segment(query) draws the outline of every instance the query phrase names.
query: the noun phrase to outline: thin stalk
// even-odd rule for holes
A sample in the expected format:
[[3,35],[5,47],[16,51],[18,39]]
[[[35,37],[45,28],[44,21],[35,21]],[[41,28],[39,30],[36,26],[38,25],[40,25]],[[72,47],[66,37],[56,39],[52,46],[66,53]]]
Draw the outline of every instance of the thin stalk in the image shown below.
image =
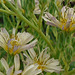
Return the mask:
[[37,24],[38,24],[38,21],[35,15],[33,13],[32,16]]
[[73,74],[74,75],[75,73],[75,69],[71,70],[73,71],[69,71],[67,75],[72,75]]
[[59,10],[56,4],[56,3],[53,2],[55,6],[58,13],[59,18],[60,20],[61,15]]
[[16,34],[17,32],[20,21],[19,19],[17,22],[16,30]]
[[7,18],[12,27],[14,28],[14,26],[11,21],[9,17],[9,15]]
[[0,12],[2,12],[13,15],[17,15],[15,13],[11,11],[8,11],[1,9],[0,8]]
[[9,11],[10,11],[5,5],[3,2],[3,0],[1,0],[1,3],[4,8]]
[[15,24],[15,18],[13,14],[12,17],[14,26]]
[[39,18],[39,29],[41,29],[42,23],[42,18],[44,9],[44,7],[41,11]]

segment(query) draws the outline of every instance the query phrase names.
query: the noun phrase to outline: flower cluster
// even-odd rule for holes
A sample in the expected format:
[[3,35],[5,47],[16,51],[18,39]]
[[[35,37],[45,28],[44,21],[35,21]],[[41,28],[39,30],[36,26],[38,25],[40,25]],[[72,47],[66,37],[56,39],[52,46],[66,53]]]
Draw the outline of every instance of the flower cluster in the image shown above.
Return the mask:
[[[35,75],[41,73],[41,72],[40,68],[39,70],[37,69],[38,65],[37,64],[35,65],[26,66],[24,69],[24,71],[18,69],[20,69],[20,59],[18,53],[16,56],[15,54],[14,61],[14,65],[9,68],[9,66],[5,59],[3,58],[2,57],[1,62],[5,69],[6,70],[6,75],[31,75]],[[0,71],[0,75],[5,75],[5,74],[4,74],[1,72]]]
[[[1,54],[0,59],[0,66],[5,69],[2,70],[1,67],[0,75],[36,75],[40,74],[45,75],[54,75],[52,74],[58,75],[56,74],[65,75],[72,75],[74,72],[75,74],[75,69],[73,70],[71,70],[75,67],[71,68],[70,67],[72,61],[73,63],[72,59],[75,53],[75,49],[74,45],[75,43],[75,39],[73,36],[75,29],[75,9],[69,6],[69,2],[67,1],[64,3],[67,5],[63,6],[62,2],[64,1],[62,0],[30,0],[32,1],[24,0],[0,0],[0,12],[3,12],[1,16],[2,17],[3,17],[3,22],[0,24],[1,25],[5,24],[4,28],[0,28],[0,46],[1,51],[0,54]],[[6,53],[6,54],[5,57],[3,53]],[[6,50],[4,51],[2,51],[2,49]],[[9,29],[9,31],[5,30],[8,29]],[[50,27],[48,26],[49,24],[50,26]],[[0,27],[4,27],[2,26],[0,26]],[[34,34],[35,36],[35,37],[33,36]],[[61,7],[61,3],[62,5]],[[47,27],[46,25],[47,23]],[[12,27],[12,31],[11,29]],[[7,14],[4,14],[5,13]],[[53,26],[55,27],[52,27]],[[3,71],[4,70],[6,71]]]
[[[59,66],[59,61],[54,59],[55,58],[50,59],[50,55],[48,53],[47,55],[47,50],[46,49],[42,50],[43,51],[39,54],[38,58],[34,50],[33,49],[33,48],[35,45],[37,41],[38,40],[35,40],[30,43],[29,43],[34,37],[30,34],[26,32],[20,33],[15,34],[15,30],[13,27],[13,31],[11,37],[5,28],[2,28],[0,34],[0,45],[3,49],[4,48],[5,51],[11,54],[14,54],[15,55],[14,60],[15,66],[13,66],[9,68],[8,64],[7,63],[3,57],[1,60],[2,64],[6,70],[7,75],[16,75],[20,74],[24,75],[27,74],[25,75],[30,75],[32,71],[33,74],[31,75],[35,75],[41,72],[41,71],[52,72],[50,73],[54,72],[58,72],[62,71],[61,66]],[[28,50],[29,54],[29,55],[25,53],[25,55],[27,58],[28,59],[24,62],[27,62],[26,67],[24,71],[20,70],[19,71],[20,65],[19,56],[15,54],[21,53],[20,52],[25,50]],[[15,72],[13,72],[13,71],[15,67]],[[30,58],[29,56],[30,54]]]

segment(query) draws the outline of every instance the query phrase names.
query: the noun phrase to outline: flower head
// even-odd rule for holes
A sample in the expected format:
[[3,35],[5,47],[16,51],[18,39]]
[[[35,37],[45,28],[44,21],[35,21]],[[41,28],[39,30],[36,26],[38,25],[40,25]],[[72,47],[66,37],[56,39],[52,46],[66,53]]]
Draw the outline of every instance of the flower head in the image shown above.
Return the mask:
[[[39,0],[35,0],[35,5],[34,14],[40,14],[41,12],[41,10],[39,6],[40,5]],[[47,7],[49,6],[45,6],[44,12],[49,8]],[[48,5],[49,2],[47,2],[47,5]]]
[[[3,58],[2,57],[1,62],[6,71],[6,74],[9,75],[18,75],[22,73],[22,70],[19,70],[20,66],[20,64],[19,55],[17,55],[19,54],[15,55],[14,60],[14,65],[9,68],[9,66],[5,59]],[[4,75],[3,72],[2,74]]]
[[52,72],[50,73],[55,72],[59,72],[63,70],[61,68],[63,67],[59,66],[59,61],[54,59],[55,58],[50,59],[50,55],[48,53],[47,55],[47,50],[45,48],[39,55],[38,57],[37,55],[33,49],[30,49],[29,51],[28,49],[29,55],[28,54],[24,54],[27,58],[26,62],[24,62],[28,64],[26,65],[37,64],[39,65],[38,68],[39,69],[43,70],[41,71]]
[[71,31],[75,30],[75,16],[74,9],[72,8],[70,8],[66,6],[64,6],[61,10],[61,16],[60,20],[58,20],[53,16],[49,13],[47,11],[44,17],[42,18],[48,23],[46,24],[54,26],[58,27],[63,30],[67,31]]
[[[6,70],[6,75],[31,75],[36,75],[42,72],[40,68],[38,71],[37,67],[38,67],[37,63],[36,65],[25,66],[24,71],[20,70],[19,71],[20,65],[20,61],[18,53],[16,56],[15,54],[14,61],[14,65],[13,66],[9,68],[9,66],[4,58],[1,59],[1,62],[5,69]],[[1,72],[0,71],[0,75],[5,75],[5,74],[4,74]]]
[[39,7],[39,0],[35,0],[35,5],[34,14],[40,14],[41,11]]
[[21,52],[21,51],[34,47],[37,41],[38,40],[35,40],[30,43],[29,43],[34,37],[30,34],[28,32],[18,33],[15,35],[15,30],[13,27],[13,32],[11,37],[5,28],[2,28],[0,34],[0,45],[3,49],[4,48],[5,51],[11,54],[15,54],[14,55]]

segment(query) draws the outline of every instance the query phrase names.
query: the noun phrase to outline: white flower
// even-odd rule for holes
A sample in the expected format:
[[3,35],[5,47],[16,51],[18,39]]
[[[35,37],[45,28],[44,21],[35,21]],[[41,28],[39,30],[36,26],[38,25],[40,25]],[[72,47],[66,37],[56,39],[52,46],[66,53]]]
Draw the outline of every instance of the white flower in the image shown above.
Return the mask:
[[31,50],[28,50],[29,55],[26,53],[24,54],[27,58],[26,62],[24,62],[28,64],[26,65],[37,64],[39,65],[38,68],[39,69],[43,70],[41,71],[52,72],[50,73],[55,72],[59,72],[64,70],[60,68],[62,68],[63,67],[59,66],[59,61],[54,59],[55,58],[51,58],[50,60],[50,56],[51,55],[47,54],[47,50],[45,48],[41,53],[40,52],[38,57],[37,55],[33,49],[29,49]]
[[2,28],[0,34],[0,46],[6,50],[4,51],[11,53],[9,54],[14,54],[14,55],[21,52],[22,51],[26,50],[30,48],[34,47],[37,41],[38,40],[35,40],[30,43],[29,43],[34,37],[30,34],[28,32],[18,33],[15,35],[15,30],[13,27],[13,32],[11,37],[8,32],[7,32],[5,28]]
[[[14,65],[11,67],[9,68],[9,66],[4,58],[1,59],[1,62],[6,71],[6,72],[7,75],[17,75],[22,73],[22,70],[19,70],[20,67],[20,60],[19,60],[19,55],[17,54],[17,55],[15,55],[15,57],[14,57],[14,63],[15,65]],[[3,73],[2,74],[5,75]],[[0,75],[2,75],[0,74]],[[15,69],[14,69],[15,68]],[[0,72],[1,73],[1,72]]]
[[61,16],[60,20],[57,20],[54,16],[47,12],[46,12],[44,17],[42,18],[48,23],[46,24],[54,26],[58,27],[63,30],[67,31],[71,31],[75,30],[75,16],[74,9],[72,8],[70,8],[66,6],[64,6],[61,10]]
[[[39,0],[35,0],[35,5],[34,14],[40,14],[41,13],[41,9],[39,7]],[[45,11],[49,8],[48,7],[47,5],[44,11]],[[48,6],[48,3],[47,4]]]
[[34,14],[40,14],[41,11],[39,7],[39,0],[35,0],[35,5]]
[[[18,53],[16,56],[15,54],[14,61],[14,65],[13,66],[9,68],[9,66],[4,58],[1,59],[1,62],[5,69],[6,70],[6,75],[31,75],[36,75],[42,72],[40,68],[39,70],[37,69],[38,65],[37,64],[35,65],[26,66],[24,69],[24,71],[20,70],[19,71],[20,65],[20,61]],[[5,75],[5,74],[4,74],[1,72],[0,71],[0,75]]]

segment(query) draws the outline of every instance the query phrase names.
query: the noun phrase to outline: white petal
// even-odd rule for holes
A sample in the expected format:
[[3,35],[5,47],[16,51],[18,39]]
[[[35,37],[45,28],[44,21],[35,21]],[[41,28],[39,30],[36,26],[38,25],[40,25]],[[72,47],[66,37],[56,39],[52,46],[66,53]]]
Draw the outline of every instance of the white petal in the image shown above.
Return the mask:
[[40,69],[38,69],[34,71],[33,74],[34,75],[38,75],[36,74],[42,73],[42,70]]
[[3,58],[2,57],[1,62],[4,67],[6,71],[8,71],[9,67],[5,59]]
[[14,75],[18,75],[18,74],[22,73],[22,70],[18,70],[20,71],[16,71],[15,70]]
[[18,3],[19,8],[21,8],[21,0],[17,0],[17,5]]
[[47,24],[53,26],[60,27],[54,23],[50,21],[47,21],[46,25]]
[[47,50],[47,48],[43,49],[38,58],[41,63],[43,60],[43,55],[45,50]]
[[[37,63],[36,65],[31,65],[25,69],[23,73],[21,74],[24,75],[34,75],[41,72],[40,70],[39,72],[35,70],[37,69],[38,66]],[[33,74],[34,71],[35,73],[35,71],[38,73]]]
[[48,19],[44,16],[42,17],[44,20],[49,22],[51,20]]
[[7,40],[8,37],[4,34],[0,32],[0,41],[6,43],[7,43],[7,42],[8,38]]
[[37,41],[37,39],[35,40],[30,43],[26,45],[21,47],[19,50],[19,52],[32,48],[36,45]]
[[44,71],[52,73],[55,71],[51,69],[44,69]]
[[28,50],[29,53],[32,59],[33,59],[37,56],[34,50],[32,49],[34,48],[32,48]]
[[12,33],[15,37],[15,33],[16,29],[14,27]]
[[22,75],[24,75],[28,72],[30,72],[28,71],[34,67],[34,65],[30,65],[29,67],[25,68],[23,72],[22,71]]
[[20,43],[23,45],[27,43],[33,39],[34,38],[31,34],[27,32],[22,32],[24,33],[18,33],[17,35],[19,40],[19,44]]
[[65,6],[61,9],[62,15],[63,19],[65,16],[66,6]]
[[20,67],[20,62],[19,55],[17,53],[14,58],[15,67],[15,71],[18,71]]
[[5,28],[1,28],[1,32],[4,33],[9,37],[9,34]]
[[0,74],[0,75],[4,75],[1,71]]
[[45,17],[50,20],[54,22],[54,24],[59,25],[60,25],[60,23],[54,16],[47,12],[45,12]]
[[27,65],[33,64],[33,60],[32,59],[28,54],[26,51],[23,55],[26,56],[27,60],[26,58],[26,61],[24,61],[26,64]]
[[36,7],[33,12],[35,13],[33,14],[40,14],[41,12],[40,8],[38,7]]
[[13,75],[13,72],[14,66],[13,66],[9,68],[7,72],[7,75]]

